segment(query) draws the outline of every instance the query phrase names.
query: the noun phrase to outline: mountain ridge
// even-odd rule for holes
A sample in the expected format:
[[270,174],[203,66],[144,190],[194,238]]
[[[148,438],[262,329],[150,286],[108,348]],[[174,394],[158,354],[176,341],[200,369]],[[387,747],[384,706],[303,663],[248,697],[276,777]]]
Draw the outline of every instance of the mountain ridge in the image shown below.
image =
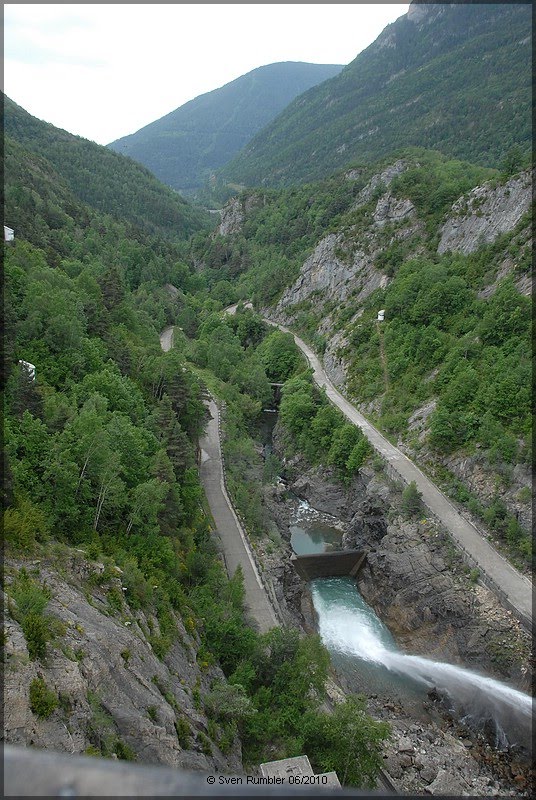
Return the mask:
[[3,111],[4,133],[6,140],[11,139],[27,151],[46,160],[61,178],[67,188],[82,202],[101,212],[108,213],[116,219],[122,218],[150,233],[156,233],[183,239],[199,229],[211,227],[208,215],[162,184],[145,168],[134,161],[82,137],[69,133],[33,116],[7,96],[3,95]]
[[312,86],[329,79],[339,73],[343,65],[329,65],[287,61],[261,66],[216,89],[198,96],[132,134],[120,138],[109,144],[108,148],[129,156],[146,166],[157,178],[178,191],[192,191],[200,188],[213,171],[227,162],[263,127],[281,111],[292,99]]
[[295,99],[275,120],[263,129],[218,175],[219,181],[247,185],[282,186],[316,180],[356,162],[371,162],[401,147],[420,146],[486,166],[495,166],[513,144],[528,150],[531,138],[530,125],[530,34],[530,8],[523,4],[488,6],[482,4],[412,5],[411,11],[386,27],[375,41],[355,58],[338,76]]

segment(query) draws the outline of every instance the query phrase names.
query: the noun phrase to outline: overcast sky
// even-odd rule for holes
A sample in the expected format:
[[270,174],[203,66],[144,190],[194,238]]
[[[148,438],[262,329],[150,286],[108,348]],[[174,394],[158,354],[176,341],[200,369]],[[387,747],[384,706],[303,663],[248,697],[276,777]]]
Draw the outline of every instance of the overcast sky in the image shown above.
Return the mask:
[[281,61],[346,64],[376,39],[385,26],[407,12],[408,4],[202,4],[43,4],[4,4],[4,92],[32,115],[103,145],[135,131],[199,95],[219,87],[257,67]]

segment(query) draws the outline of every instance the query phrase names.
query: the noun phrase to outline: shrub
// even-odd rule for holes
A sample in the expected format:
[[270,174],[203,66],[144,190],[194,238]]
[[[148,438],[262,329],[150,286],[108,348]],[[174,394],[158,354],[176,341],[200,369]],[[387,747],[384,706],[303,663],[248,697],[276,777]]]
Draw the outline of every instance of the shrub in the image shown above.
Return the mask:
[[211,743],[209,739],[203,732],[198,732],[197,739],[201,746],[202,753],[208,756],[212,756],[212,747]]
[[419,515],[422,510],[422,496],[418,489],[415,481],[411,481],[409,485],[403,490],[401,504],[403,513],[406,517],[413,518]]
[[28,553],[32,552],[37,541],[43,542],[48,538],[49,528],[45,514],[36,506],[26,499],[21,499],[15,508],[8,508],[4,513],[4,531],[5,539],[16,549]]
[[44,659],[46,652],[47,642],[52,638],[51,619],[43,614],[50,597],[49,592],[33,581],[23,567],[11,587],[11,593],[17,605],[14,616],[20,624],[27,643],[29,655],[32,660]]
[[49,688],[43,678],[36,678],[31,681],[29,692],[29,702],[32,712],[42,719],[47,719],[58,706],[58,696]]
[[188,749],[190,745],[191,730],[189,724],[183,716],[179,716],[174,723],[175,729],[180,746],[184,749]]
[[239,721],[253,715],[256,711],[252,704],[251,700],[247,695],[243,686],[223,683],[218,683],[213,688],[211,692],[206,695],[205,700],[205,709],[216,719],[223,722]]

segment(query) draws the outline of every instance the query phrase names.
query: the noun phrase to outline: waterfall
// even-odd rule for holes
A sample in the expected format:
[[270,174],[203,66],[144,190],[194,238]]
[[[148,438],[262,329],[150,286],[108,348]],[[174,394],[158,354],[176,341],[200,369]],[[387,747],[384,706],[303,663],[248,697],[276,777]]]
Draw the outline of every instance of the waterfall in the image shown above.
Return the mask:
[[452,709],[468,724],[474,727],[492,725],[495,732],[497,746],[515,745],[530,748],[532,715],[532,697],[501,682],[466,668],[400,652],[388,630],[361,598],[353,581],[345,578],[318,579],[311,583],[312,596],[318,616],[319,633],[327,649],[334,655],[356,659],[389,671],[394,676],[401,675],[428,689],[434,688],[449,698]]

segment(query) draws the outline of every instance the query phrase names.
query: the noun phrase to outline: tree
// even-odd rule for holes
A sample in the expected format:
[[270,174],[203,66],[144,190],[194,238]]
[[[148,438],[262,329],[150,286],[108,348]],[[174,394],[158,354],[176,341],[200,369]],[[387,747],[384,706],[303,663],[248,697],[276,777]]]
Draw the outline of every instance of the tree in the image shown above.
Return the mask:
[[212,690],[204,698],[204,704],[208,713],[217,719],[223,722],[240,722],[247,718],[252,716],[257,712],[253,705],[251,700],[247,695],[243,686],[236,684],[220,683],[215,684]]
[[343,423],[334,433],[331,446],[327,456],[327,462],[336,466],[343,472],[344,472],[353,449],[361,440],[363,436],[356,426],[349,423]]
[[257,353],[263,365],[270,380],[277,382],[284,382],[293,375],[301,363],[301,356],[295,343],[292,334],[279,331],[275,331],[266,337],[258,348]]
[[308,754],[317,772],[336,771],[342,784],[374,789],[378,773],[382,765],[382,747],[384,740],[390,735],[390,728],[387,723],[374,721],[366,712],[364,698],[352,696],[336,706],[332,714],[308,714],[304,721],[305,732],[304,749]]
[[129,498],[130,508],[128,516],[127,533],[129,533],[134,525],[139,528],[145,533],[155,533],[159,531],[158,517],[164,506],[164,499],[168,491],[168,484],[164,483],[154,477],[153,479],[139,484],[130,492]]

